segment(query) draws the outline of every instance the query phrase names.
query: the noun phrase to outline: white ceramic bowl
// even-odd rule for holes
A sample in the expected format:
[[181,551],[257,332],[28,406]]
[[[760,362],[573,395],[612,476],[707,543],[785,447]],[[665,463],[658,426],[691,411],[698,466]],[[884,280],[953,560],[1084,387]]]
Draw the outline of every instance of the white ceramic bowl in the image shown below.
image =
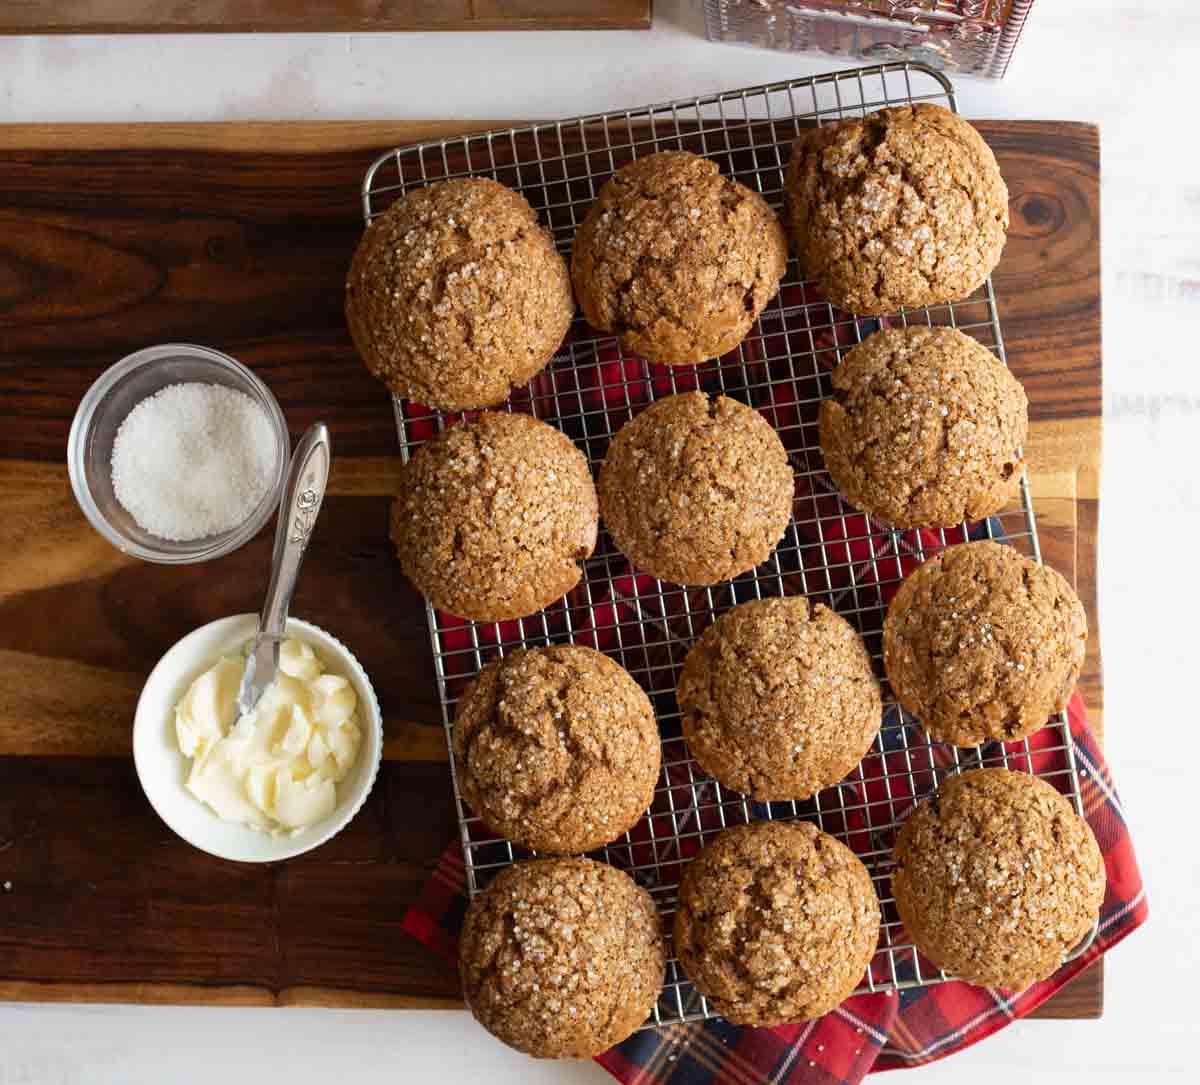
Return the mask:
[[246,862],[278,861],[304,853],[330,839],[348,823],[361,808],[377,776],[382,750],[382,719],[376,696],[365,672],[353,654],[342,643],[318,627],[297,619],[288,620],[287,633],[310,644],[331,671],[346,676],[358,695],[362,742],[356,764],[337,786],[337,805],[332,815],[294,835],[273,836],[224,821],[186,790],[185,783],[191,762],[178,750],[173,711],[193,680],[225,654],[235,654],[257,631],[257,615],[243,614],[216,620],[185,636],[166,653],[152,671],[139,698],[134,721],[133,746],[136,769],[145,794],[160,817],[179,836],[197,848],[221,858]]

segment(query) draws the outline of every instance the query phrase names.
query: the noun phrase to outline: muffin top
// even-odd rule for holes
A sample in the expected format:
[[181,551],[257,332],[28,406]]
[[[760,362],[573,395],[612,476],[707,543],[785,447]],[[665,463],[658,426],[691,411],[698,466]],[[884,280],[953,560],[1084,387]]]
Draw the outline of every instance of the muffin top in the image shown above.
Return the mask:
[[544,366],[563,341],[574,313],[568,269],[525,197],[494,181],[481,177],[437,182],[406,194],[370,223],[353,257],[346,284],[345,312],[354,342],[368,369],[396,395],[445,410],[461,410],[497,404]]
[[756,600],[734,607],[705,630],[685,659],[677,693],[684,735],[700,766],[725,786],[763,801],[802,799],[843,779],[861,760],[881,728],[881,690],[864,644],[847,621],[823,605],[812,605],[802,596]]
[[901,527],[945,527],[986,517],[1003,509],[1016,497],[1024,466],[1021,451],[1028,432],[1027,399],[1021,384],[991,351],[955,328],[912,327],[878,331],[849,352],[832,373],[832,397],[822,402],[819,414],[819,436],[825,463],[834,482],[852,504],[890,525]]
[[612,867],[586,859],[523,860],[506,868],[473,900],[467,912],[460,942],[460,972],[467,1004],[481,1025],[507,1045],[537,1057],[591,1057],[622,1041],[645,1022],[657,999],[665,971],[665,953],[655,906],[649,894],[624,873]]
[[808,822],[758,822],[725,830],[684,868],[674,926],[675,949],[688,976],[721,1016],[736,1024],[769,1026],[817,1018],[836,1007],[856,989],[876,949],[881,912],[868,870],[849,848]]
[[972,983],[1017,991],[1051,975],[1097,920],[1107,881],[1103,858],[1089,825],[1076,814],[1069,801],[1044,780],[1002,768],[986,768],[945,779],[935,797],[919,805],[898,831],[892,887],[900,917],[919,949],[939,966]]
[[593,552],[598,530],[597,496],[585,458],[566,436],[547,424],[524,414],[485,413],[448,429],[418,449],[403,470],[391,515],[391,536],[406,575],[436,607],[466,618],[491,621],[527,616],[561,597],[580,580],[580,562]]
[[463,798],[495,832],[535,851],[564,854],[588,851],[613,840],[632,827],[651,804],[662,757],[657,726],[647,694],[619,664],[591,648],[573,645],[553,645],[529,650],[517,650],[486,665],[459,702],[453,733],[457,778]]
[[691,364],[728,352],[740,343],[769,299],[775,295],[787,262],[787,241],[777,218],[760,195],[721,174],[715,163],[687,152],[667,151],[640,158],[621,168],[606,182],[577,232],[573,250],[571,274],[583,313],[594,328],[617,333],[625,347],[654,363]]
[[901,584],[889,606],[883,630],[884,667],[896,698],[935,740],[969,747],[991,739],[1006,741],[1020,739],[1044,726],[1052,713],[1064,709],[1083,665],[1088,625],[1083,607],[1070,585],[1056,570],[1040,565],[1006,544],[982,541],[950,547],[917,568]]
[[1008,194],[993,153],[973,126],[941,106],[924,103],[884,110],[822,126],[805,134],[794,143],[786,185],[789,228],[803,272],[818,281],[828,301],[852,314],[878,314],[965,298],[980,286],[999,260],[1009,223]]
[[621,428],[612,439],[597,485],[605,524],[617,546],[637,569],[671,582],[687,585],[715,584],[752,569],[768,557],[784,533],[790,518],[794,483],[784,446],[768,422],[755,410],[729,398],[693,392],[661,398]]

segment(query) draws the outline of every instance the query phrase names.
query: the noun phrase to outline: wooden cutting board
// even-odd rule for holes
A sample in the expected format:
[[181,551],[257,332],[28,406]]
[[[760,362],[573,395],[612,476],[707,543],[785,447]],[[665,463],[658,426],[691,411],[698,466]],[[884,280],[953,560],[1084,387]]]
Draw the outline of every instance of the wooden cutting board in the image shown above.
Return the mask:
[[316,32],[540,30],[649,29],[651,22],[651,0],[236,0],[190,0],[184,4],[176,0],[8,0],[0,6],[0,33],[20,34],[41,33],[97,34],[102,33],[259,32]]
[[[385,522],[398,466],[390,401],[357,361],[342,323],[343,276],[361,228],[357,187],[378,149],[463,129],[463,122],[185,126],[0,127],[0,997],[41,1000],[389,1006],[458,1005],[455,972],[400,932],[399,921],[456,830],[423,607],[390,553]],[[177,569],[126,559],[91,530],[71,497],[64,460],[69,423],[82,392],[115,359],[147,344],[171,340],[209,343],[250,364],[278,396],[295,437],[317,418],[330,422],[337,452],[333,482],[292,608],[349,643],[373,678],[385,716],[385,765],[365,810],[333,842],[302,858],[270,867],[226,863],[189,848],[158,820],[139,789],[130,757],[130,721],[143,678],[173,641],[205,621],[258,608],[272,545],[269,531],[220,562]],[[995,283],[1012,366],[1028,387],[1033,423],[1028,455],[1045,556],[1077,585],[1094,629],[1101,400],[1098,130],[1074,123],[980,122],[1011,188],[1012,230]],[[1042,1011],[1063,1016],[1099,1015],[1101,974],[1093,968]],[[1103,721],[1099,637],[1092,636],[1082,687],[1095,727]]]

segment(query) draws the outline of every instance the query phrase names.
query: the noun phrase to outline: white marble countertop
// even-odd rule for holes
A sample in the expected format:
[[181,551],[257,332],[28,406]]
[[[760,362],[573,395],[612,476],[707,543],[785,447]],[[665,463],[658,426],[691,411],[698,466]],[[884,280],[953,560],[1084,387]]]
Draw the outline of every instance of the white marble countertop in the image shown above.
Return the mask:
[[[959,1056],[904,1076],[928,1085],[970,1078],[984,1085],[1024,1081],[1150,1082],[1192,1076],[1190,984],[1200,973],[1196,897],[1200,892],[1200,862],[1192,833],[1196,707],[1190,677],[1198,595],[1192,560],[1200,533],[1200,359],[1200,152],[1191,79],[1200,60],[1200,6],[1189,0],[1046,1],[1036,6],[1006,82],[959,81],[959,104],[966,116],[1082,120],[1102,125],[1105,457],[1101,535],[1101,600],[1109,757],[1128,810],[1150,896],[1151,921],[1109,956],[1106,1013],[1101,1022],[1021,1022]],[[635,104],[848,66],[837,62],[707,43],[701,36],[698,4],[658,0],[654,30],[647,33],[209,36],[0,39],[0,119],[8,121],[116,121],[472,117],[547,117]],[[346,1076],[357,1085],[398,1081],[603,1082],[608,1076],[595,1067],[536,1064],[496,1045],[464,1013],[0,1005],[0,1084],[241,1082],[306,1085]]]

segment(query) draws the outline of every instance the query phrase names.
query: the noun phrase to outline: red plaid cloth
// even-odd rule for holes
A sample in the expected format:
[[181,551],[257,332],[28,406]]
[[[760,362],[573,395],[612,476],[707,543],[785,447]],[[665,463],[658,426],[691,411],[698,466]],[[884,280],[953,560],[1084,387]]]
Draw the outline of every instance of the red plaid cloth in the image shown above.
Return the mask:
[[[1084,705],[1076,693],[1068,711],[1086,816],[1105,856],[1108,883],[1097,937],[1088,950],[1047,980],[1013,996],[956,982],[895,993],[856,996],[818,1021],[772,1029],[737,1027],[719,1019],[641,1031],[595,1060],[621,1081],[647,1085],[766,1085],[853,1085],[870,1072],[929,1063],[973,1044],[1027,1015],[1147,919],[1147,903],[1121,805],[1106,765],[1087,726]],[[458,844],[447,851],[430,881],[405,916],[403,929],[453,963],[456,959],[457,937],[466,907],[463,865]],[[1052,729],[1030,739],[1038,771],[1053,771],[1065,756],[1061,750],[1039,754],[1039,749],[1057,741]]]
[[[1029,1013],[1146,919],[1145,897],[1119,801],[1088,726],[1082,701],[1075,695],[1068,710],[1087,817],[1106,857],[1108,885],[1099,934],[1091,947],[1049,980],[1013,997],[956,982],[893,994],[859,995],[816,1022],[773,1029],[742,1028],[718,1020],[641,1031],[596,1060],[621,1081],[650,1085],[854,1083],[869,1072],[930,1062],[967,1046]],[[733,367],[714,360],[695,367],[648,367],[608,343],[571,365],[553,366],[512,397],[514,408],[548,416],[578,443],[593,439],[585,419],[614,412],[605,425],[665,394],[697,388],[740,396],[764,413],[791,454],[806,465],[821,387],[817,374],[836,365],[839,352],[887,322],[833,315],[810,287],[789,286],[735,354]],[[908,531],[886,545],[864,516],[846,505],[826,479],[807,469],[798,472],[794,524],[802,543],[782,569],[790,593],[806,593],[805,572],[827,589],[827,603],[852,586],[863,623],[872,606],[881,612],[901,578],[944,545],[1005,534],[999,522],[941,532]],[[689,610],[684,589],[658,586],[618,560],[611,592],[558,602],[538,616],[548,639],[570,632],[572,640],[608,652],[619,646],[654,665],[670,664],[660,636],[639,641],[641,624],[673,626]],[[466,903],[462,855],[457,843],[447,853],[403,923],[407,932],[453,962]],[[459,688],[477,668],[474,644],[487,655],[497,644],[521,641],[521,622],[469,627],[459,619],[438,614],[445,679]],[[864,763],[861,799],[878,802],[885,792],[881,776],[902,777],[903,751],[885,745],[880,755]],[[1032,765],[1012,764],[1042,773],[1066,770],[1059,728],[1031,737]],[[415,404],[404,405],[409,440],[428,439],[437,429],[433,414]],[[795,374],[786,361],[776,373],[771,361],[808,348],[814,371]],[[729,584],[729,605],[755,596],[737,579]],[[559,420],[557,403],[578,403],[578,413]],[[852,837],[866,827],[848,818],[839,829]],[[646,821],[635,830],[635,845],[645,845]],[[894,779],[886,798],[899,800]],[[878,637],[877,625],[859,631]]]

